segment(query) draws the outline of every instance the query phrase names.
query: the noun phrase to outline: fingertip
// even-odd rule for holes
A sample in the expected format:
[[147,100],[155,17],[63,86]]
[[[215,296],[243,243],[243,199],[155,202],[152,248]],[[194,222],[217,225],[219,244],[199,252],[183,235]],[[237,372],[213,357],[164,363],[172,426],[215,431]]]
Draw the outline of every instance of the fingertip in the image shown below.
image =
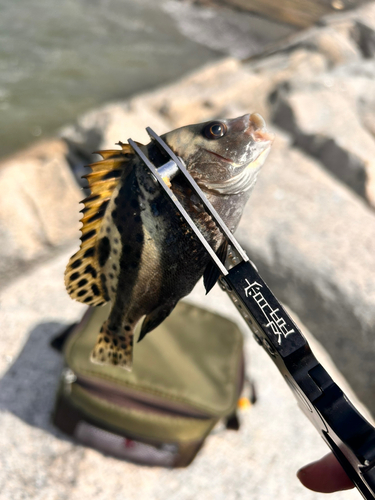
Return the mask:
[[[297,471],[297,477],[304,486],[305,486],[306,471],[306,467],[308,470],[308,466],[305,466]],[[308,472],[307,473],[308,475]]]
[[297,476],[303,486],[313,491],[325,493],[330,493],[353,488],[354,486],[352,482],[347,475],[340,464],[332,453],[330,453],[321,459],[302,468],[297,472]]

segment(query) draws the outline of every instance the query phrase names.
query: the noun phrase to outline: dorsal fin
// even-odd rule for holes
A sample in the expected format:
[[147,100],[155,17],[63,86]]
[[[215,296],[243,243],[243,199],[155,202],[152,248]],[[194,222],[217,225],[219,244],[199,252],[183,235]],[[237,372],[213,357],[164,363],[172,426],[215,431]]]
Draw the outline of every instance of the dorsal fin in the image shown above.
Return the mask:
[[88,181],[91,192],[89,196],[83,200],[84,207],[81,211],[83,215],[81,222],[83,222],[80,249],[70,259],[65,272],[65,287],[72,298],[91,306],[101,305],[110,300],[106,288],[102,283],[101,270],[97,258],[97,252],[98,236],[105,212],[113,192],[118,183],[122,173],[134,156],[134,152],[129,144],[119,143],[122,149],[97,151],[104,159],[90,165],[92,172],[85,176]]

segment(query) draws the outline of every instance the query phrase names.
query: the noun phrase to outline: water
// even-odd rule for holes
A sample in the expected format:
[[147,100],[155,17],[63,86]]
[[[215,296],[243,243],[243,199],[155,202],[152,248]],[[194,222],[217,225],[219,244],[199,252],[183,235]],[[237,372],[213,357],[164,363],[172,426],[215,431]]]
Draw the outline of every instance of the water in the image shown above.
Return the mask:
[[[224,10],[221,14],[211,9],[199,8],[175,1],[140,0],[0,0],[0,156],[5,156],[38,138],[52,136],[59,127],[74,120],[78,115],[107,101],[122,98],[174,79],[191,70],[225,54],[244,55],[252,45],[246,37],[246,16],[253,21],[252,16],[238,15],[234,17]],[[223,43],[222,30],[227,32]]]

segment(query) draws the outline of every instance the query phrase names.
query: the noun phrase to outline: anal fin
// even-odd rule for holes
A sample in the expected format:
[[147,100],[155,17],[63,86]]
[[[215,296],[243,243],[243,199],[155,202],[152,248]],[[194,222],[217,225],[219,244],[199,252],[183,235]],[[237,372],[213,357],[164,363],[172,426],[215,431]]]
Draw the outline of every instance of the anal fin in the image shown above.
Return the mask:
[[[206,290],[207,295],[216,283],[220,275],[220,271],[213,261],[210,261],[205,270],[203,276],[204,285]],[[225,262],[227,255],[228,246],[228,242],[226,238],[219,248],[216,254],[222,263],[226,263]]]

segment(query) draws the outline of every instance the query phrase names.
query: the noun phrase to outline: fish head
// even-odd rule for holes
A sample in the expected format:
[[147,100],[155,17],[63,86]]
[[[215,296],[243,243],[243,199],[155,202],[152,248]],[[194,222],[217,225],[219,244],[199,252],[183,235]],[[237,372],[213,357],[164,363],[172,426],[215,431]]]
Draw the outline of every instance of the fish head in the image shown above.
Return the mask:
[[249,190],[254,185],[257,175],[269,152],[274,137],[267,129],[264,119],[257,113],[252,113],[233,119],[216,120],[199,124],[182,127],[164,135],[163,138],[171,148],[184,162],[187,169],[203,190],[226,195],[237,194]]

